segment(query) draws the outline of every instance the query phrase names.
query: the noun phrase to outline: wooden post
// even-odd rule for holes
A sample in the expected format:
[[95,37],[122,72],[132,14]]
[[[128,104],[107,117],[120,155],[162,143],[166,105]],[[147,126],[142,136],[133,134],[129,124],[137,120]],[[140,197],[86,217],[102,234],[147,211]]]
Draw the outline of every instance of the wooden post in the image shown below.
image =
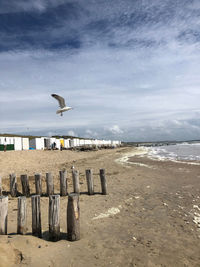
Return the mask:
[[35,183],[36,195],[40,195],[41,197],[42,193],[42,183],[41,174],[35,174]]
[[17,222],[17,234],[22,234],[22,235],[26,234],[26,197],[24,196],[20,197],[18,197],[18,205]]
[[51,173],[46,173],[46,180],[47,192],[47,196],[53,195],[54,193],[54,188],[53,177]]
[[67,231],[68,239],[71,241],[76,241],[80,239],[80,218],[79,199],[79,195],[74,193],[70,194],[69,194],[68,198],[67,213]]
[[58,241],[60,237],[60,196],[58,195],[50,195],[49,198],[49,234],[50,240],[54,241]]
[[94,193],[94,188],[93,177],[93,173],[92,169],[87,169],[86,172],[86,178],[87,182],[88,192],[89,195],[93,195]]
[[0,197],[2,194],[2,179],[0,175]]
[[15,174],[13,173],[14,174],[10,174],[10,193],[12,197],[16,197],[17,195],[17,179]]
[[32,233],[33,235],[38,237],[42,237],[41,223],[41,219],[40,204],[40,195],[35,195],[31,197],[32,203]]
[[61,171],[59,171],[60,179],[60,196],[66,196],[67,194],[67,171],[65,170]]
[[103,195],[107,195],[107,186],[105,174],[105,169],[100,169],[100,177],[101,183],[102,193]]
[[7,222],[8,206],[8,196],[0,196],[0,235],[6,235],[7,233]]
[[25,173],[25,175],[21,175],[22,192],[23,195],[27,197],[31,196],[30,195],[30,190],[28,177]]
[[79,195],[80,191],[79,176],[79,171],[75,170],[73,170],[72,173],[73,183],[74,193],[78,193]]

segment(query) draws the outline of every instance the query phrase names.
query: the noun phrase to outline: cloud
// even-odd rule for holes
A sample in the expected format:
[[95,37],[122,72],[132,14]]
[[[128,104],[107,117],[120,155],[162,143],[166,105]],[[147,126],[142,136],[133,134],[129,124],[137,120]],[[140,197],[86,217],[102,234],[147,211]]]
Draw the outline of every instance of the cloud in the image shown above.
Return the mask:
[[[178,138],[196,138],[198,132],[199,114],[200,108],[198,99],[200,94],[199,89],[200,79],[199,75],[200,61],[199,43],[200,39],[198,12],[200,8],[198,1],[157,1],[119,1],[94,1],[90,0],[86,6],[82,1],[24,1],[1,1],[0,8],[0,85],[1,95],[0,99],[1,131],[25,132],[29,131],[46,133],[50,132],[65,133],[69,131],[75,131],[76,135],[94,138],[118,138],[128,140]],[[57,103],[50,97],[51,93],[55,93],[65,96],[67,104],[75,108],[61,117],[56,115]]]
[[123,132],[118,125],[114,125],[108,129],[111,133],[115,135],[116,134],[122,134]]

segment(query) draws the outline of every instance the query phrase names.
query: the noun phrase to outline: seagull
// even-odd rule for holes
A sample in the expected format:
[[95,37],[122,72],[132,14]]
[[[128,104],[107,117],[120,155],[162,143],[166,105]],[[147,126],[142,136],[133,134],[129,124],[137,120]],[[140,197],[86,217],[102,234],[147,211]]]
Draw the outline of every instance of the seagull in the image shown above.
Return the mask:
[[62,97],[56,94],[51,94],[51,96],[58,100],[60,109],[59,108],[56,112],[56,114],[59,114],[60,112],[61,116],[63,116],[63,112],[67,111],[72,109],[72,107],[67,107],[65,103],[65,99]]

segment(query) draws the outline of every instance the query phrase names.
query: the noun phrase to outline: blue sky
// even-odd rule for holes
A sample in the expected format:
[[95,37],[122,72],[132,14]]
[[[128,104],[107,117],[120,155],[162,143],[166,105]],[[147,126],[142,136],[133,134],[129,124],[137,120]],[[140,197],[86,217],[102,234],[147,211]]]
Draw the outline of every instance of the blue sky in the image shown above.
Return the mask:
[[[83,137],[114,139],[120,139],[126,141],[142,141],[200,139],[200,30],[200,1],[172,0],[161,1],[155,0],[80,0],[76,1],[62,0],[37,0],[31,1],[25,0],[11,1],[1,0],[0,5],[0,121],[0,132],[50,135],[55,134],[72,134]],[[55,114],[57,107],[57,101],[50,96],[52,93],[61,94],[74,109],[65,113],[62,117]]]

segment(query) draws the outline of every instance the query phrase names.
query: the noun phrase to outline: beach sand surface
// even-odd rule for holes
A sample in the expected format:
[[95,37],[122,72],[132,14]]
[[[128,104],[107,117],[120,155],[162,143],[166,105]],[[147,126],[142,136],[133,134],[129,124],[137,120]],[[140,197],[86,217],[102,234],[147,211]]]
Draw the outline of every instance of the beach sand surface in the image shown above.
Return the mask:
[[[0,235],[0,266],[90,266],[200,266],[200,166],[170,161],[158,161],[150,159],[137,148],[121,148],[82,152],[72,151],[9,151],[0,153],[0,171],[4,193],[9,192],[9,173],[16,173],[19,186],[18,190],[21,192],[20,179],[20,174],[28,174],[31,188],[31,194],[35,194],[34,173],[41,173],[43,181],[43,192],[46,193],[45,174],[50,171],[54,177],[55,193],[59,193],[59,170],[66,169],[68,173],[68,193],[73,192],[71,169],[72,164],[80,173],[80,188],[81,240],[74,242],[67,241],[66,219],[67,197],[61,197],[60,214],[61,240],[54,242],[48,241],[48,197],[41,197],[41,207],[43,239],[38,238],[31,235],[31,199],[27,197],[27,232],[25,236],[17,235],[17,198],[12,198],[9,194],[8,223],[8,235]],[[95,194],[91,196],[87,195],[87,187],[85,175],[85,169],[93,168]],[[99,172],[100,168],[105,168],[108,188],[108,195],[101,195]]]

